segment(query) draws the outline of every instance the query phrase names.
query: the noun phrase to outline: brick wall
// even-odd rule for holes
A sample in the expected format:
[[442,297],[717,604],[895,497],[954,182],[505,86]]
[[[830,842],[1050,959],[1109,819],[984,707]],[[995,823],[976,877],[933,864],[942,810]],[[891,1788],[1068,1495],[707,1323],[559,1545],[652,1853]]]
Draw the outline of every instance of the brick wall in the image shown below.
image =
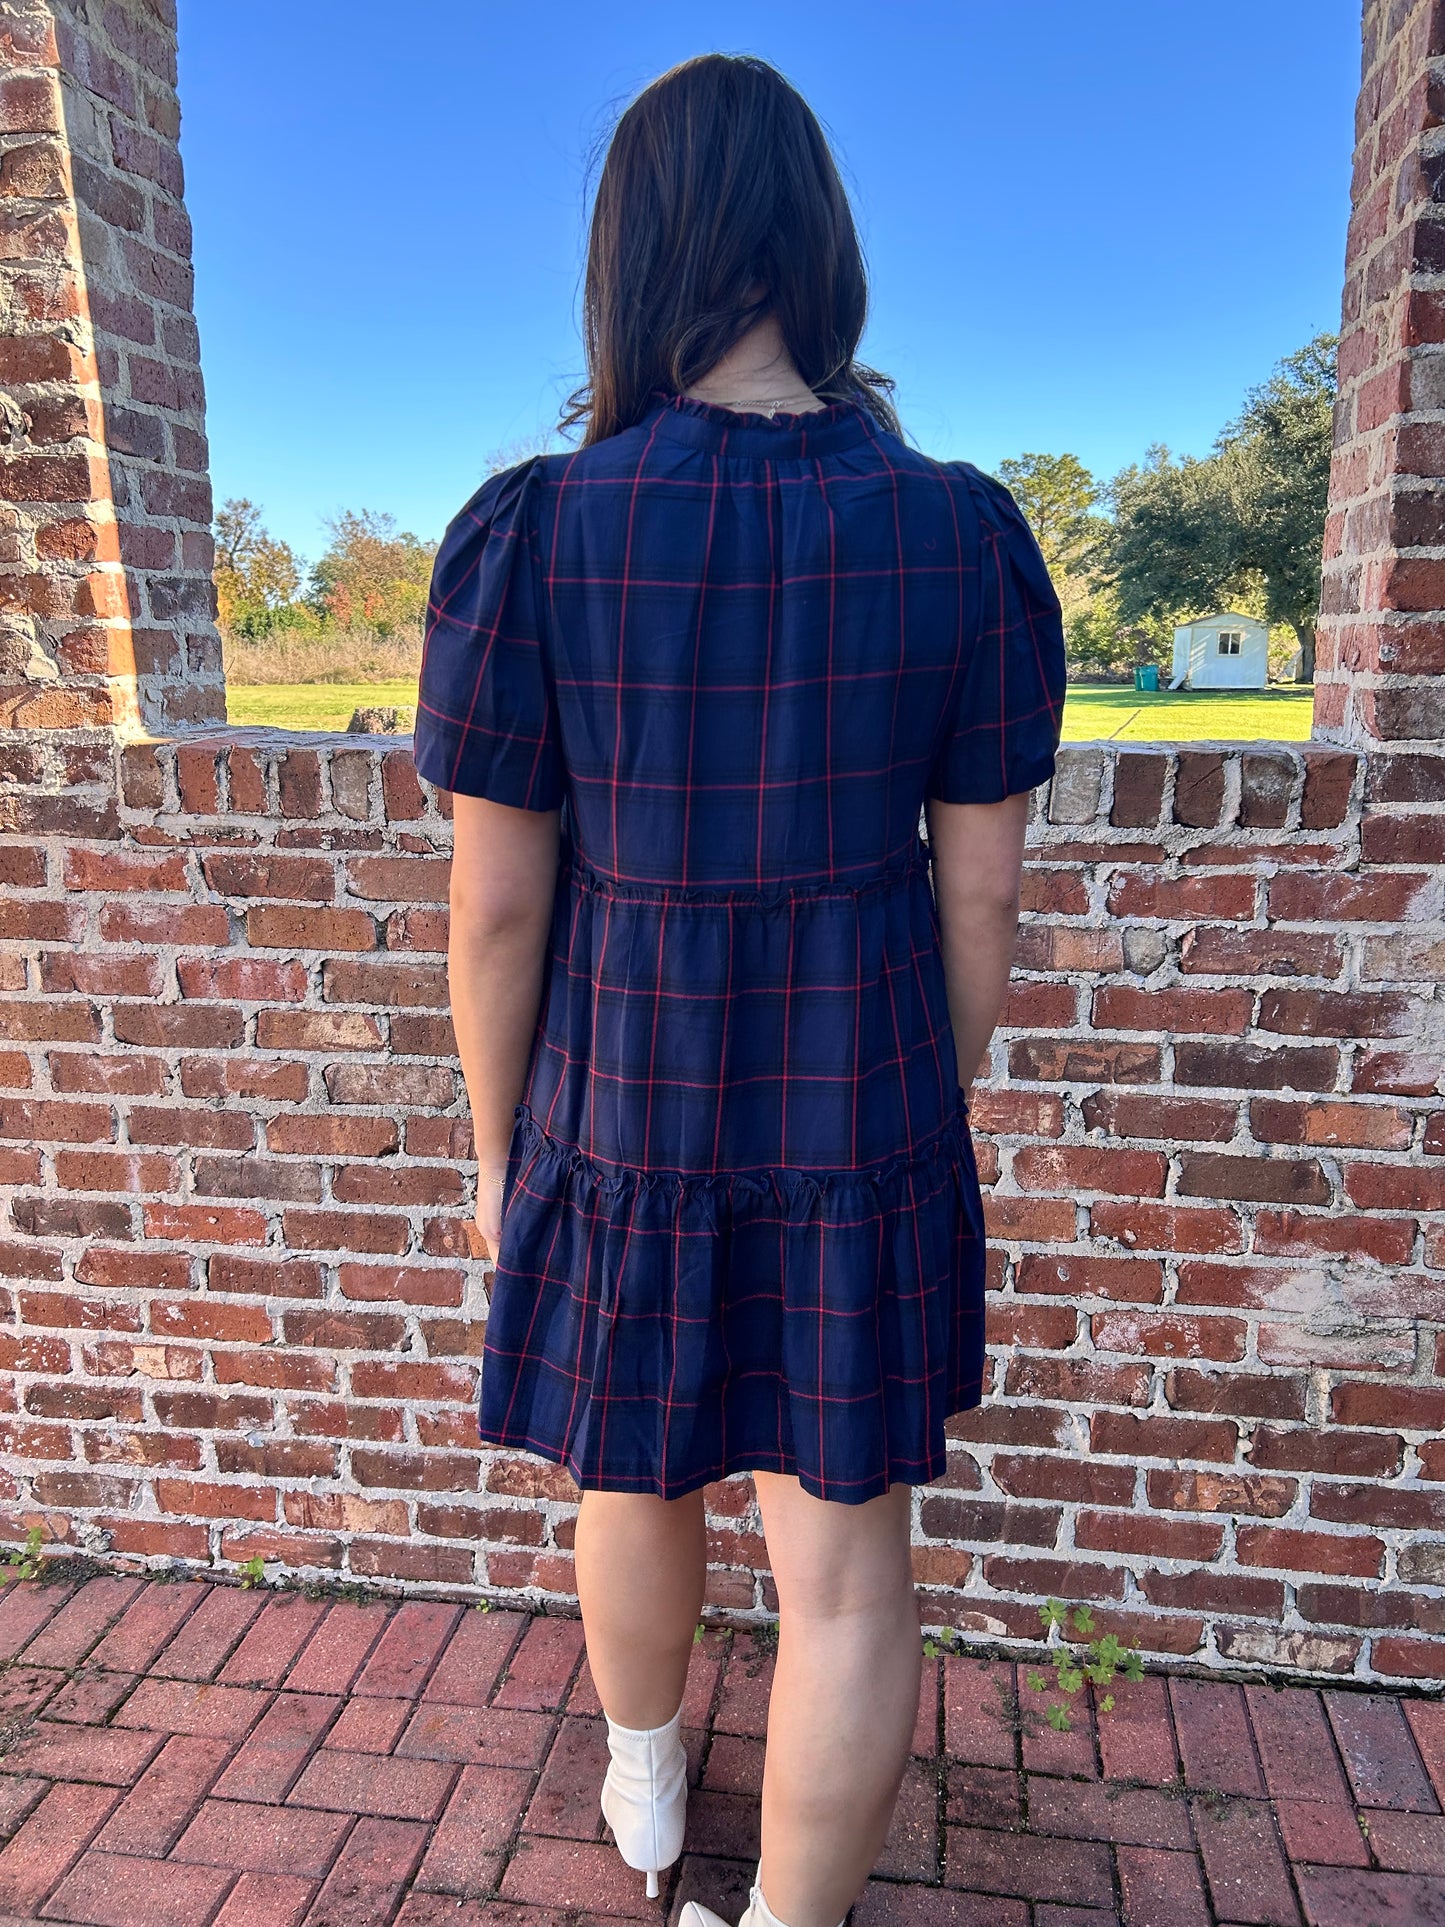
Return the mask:
[[[1362,857],[1366,830],[1388,842],[1414,806],[1363,804],[1364,759],[1339,749],[1261,748],[1067,752],[1033,836],[1018,981],[977,1111],[995,1246],[990,1400],[955,1422],[949,1477],[918,1496],[917,1571],[932,1622],[1027,1637],[1041,1592],[1088,1598],[1153,1651],[1392,1677],[1445,1675],[1445,1223],[1445,1115],[1438,1101],[1441,878],[1400,849]],[[474,1448],[478,1270],[464,1258],[470,1146],[444,1005],[445,822],[401,749],[238,733],[119,750],[119,814],[109,765],[71,795],[78,835],[8,842],[0,1067],[11,1414],[3,1422],[15,1532],[36,1518],[57,1541],[124,1558],[275,1559],[296,1570],[570,1595],[571,1481],[531,1461]],[[746,1608],[769,1598],[747,1480],[714,1487],[714,1601]]]
[[[191,310],[190,238],[178,154],[173,0],[109,0],[103,10],[78,0],[6,0],[0,11],[0,728],[28,732],[110,727],[164,729],[225,719],[220,643],[212,620],[210,498],[197,332]],[[49,743],[51,787],[67,782],[72,764]]]
[[[1417,314],[1407,341],[1365,318],[1369,341],[1345,346],[1320,741],[1310,746],[1071,749],[1036,803],[1018,980],[975,1110],[994,1242],[987,1402],[953,1421],[949,1473],[915,1496],[915,1556],[925,1618],[989,1640],[1037,1633],[1036,1601],[1047,1592],[1096,1601],[1099,1625],[1208,1668],[1261,1667],[1392,1681],[1445,1679],[1445,1107],[1441,1107],[1442,760],[1417,720],[1433,697],[1430,637],[1445,627],[1441,565],[1429,546],[1402,545],[1404,498],[1427,492],[1405,452],[1438,351],[1418,315],[1367,259],[1382,309]],[[465,1108],[444,1006],[445,858],[450,844],[438,798],[419,784],[405,746],[375,740],[67,726],[59,709],[0,744],[0,1445],[6,1530],[117,1564],[180,1562],[225,1570],[260,1553],[275,1572],[571,1604],[575,1490],[564,1473],[475,1445],[481,1273],[465,1243],[472,1174]],[[1378,166],[1391,169],[1390,222],[1406,198],[1412,238],[1393,272],[1428,294],[1438,275],[1416,259],[1431,189],[1435,102],[1418,73],[1439,69],[1440,8],[1373,6],[1366,14],[1366,116],[1352,261]],[[731,1479],[709,1496],[712,1604],[740,1614],[774,1605],[749,1480]],[[1405,367],[1394,391],[1403,411],[1380,424],[1359,411],[1374,364]],[[70,561],[0,560],[0,577],[71,581]],[[21,610],[21,630],[47,654],[56,619]],[[173,660],[208,688],[205,647],[180,644]],[[15,531],[45,527],[51,509],[20,499]],[[103,400],[126,378],[121,358],[96,366]],[[165,39],[146,5],[106,9]],[[42,34],[8,56],[43,69]],[[28,410],[51,391],[41,377],[17,393]],[[106,502],[70,506],[102,527]]]

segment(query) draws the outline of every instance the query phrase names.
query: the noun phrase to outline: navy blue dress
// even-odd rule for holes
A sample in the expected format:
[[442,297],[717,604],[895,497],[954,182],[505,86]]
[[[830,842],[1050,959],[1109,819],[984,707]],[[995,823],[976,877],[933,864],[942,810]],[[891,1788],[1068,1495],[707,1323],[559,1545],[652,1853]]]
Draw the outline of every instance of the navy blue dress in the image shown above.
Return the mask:
[[918,454],[856,401],[770,418],[655,389],[639,422],[594,447],[529,458],[489,478],[448,526],[435,561],[414,741],[418,772],[437,787],[561,815],[561,858],[541,1007],[510,1149],[479,1396],[480,1438],[564,1464],[581,1487],[678,1495],[745,1468],[794,1473],[810,1494],[851,1503],[944,1473],[945,1419],[982,1398],[985,1249],[980,1189],[952,1035],[921,809],[925,798],[984,803],[1036,786],[1052,774],[1064,694],[1060,608],[1035,541],[1008,491],[967,463]]

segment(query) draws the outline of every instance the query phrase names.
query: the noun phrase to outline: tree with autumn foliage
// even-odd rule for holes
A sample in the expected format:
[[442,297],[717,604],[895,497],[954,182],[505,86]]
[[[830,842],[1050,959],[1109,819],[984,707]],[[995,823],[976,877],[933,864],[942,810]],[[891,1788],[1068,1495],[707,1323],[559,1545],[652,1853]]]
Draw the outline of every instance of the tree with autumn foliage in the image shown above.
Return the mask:
[[383,639],[422,624],[436,546],[407,531],[398,531],[392,514],[368,510],[346,510],[326,519],[331,541],[311,572],[310,599],[334,624],[345,629],[365,628]]

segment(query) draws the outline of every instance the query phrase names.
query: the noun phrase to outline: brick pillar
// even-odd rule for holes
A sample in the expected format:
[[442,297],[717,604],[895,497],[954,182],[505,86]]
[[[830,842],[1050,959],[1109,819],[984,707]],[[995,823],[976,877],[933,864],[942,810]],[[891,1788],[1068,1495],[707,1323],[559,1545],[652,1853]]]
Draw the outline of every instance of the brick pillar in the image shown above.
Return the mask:
[[1316,737],[1362,747],[1427,748],[1445,731],[1445,128],[1445,0],[1367,0],[1340,348],[1340,376],[1314,712]]
[[211,507],[187,220],[178,150],[174,0],[0,0],[0,727],[23,731],[115,728],[128,736],[225,719],[220,641],[213,620]]

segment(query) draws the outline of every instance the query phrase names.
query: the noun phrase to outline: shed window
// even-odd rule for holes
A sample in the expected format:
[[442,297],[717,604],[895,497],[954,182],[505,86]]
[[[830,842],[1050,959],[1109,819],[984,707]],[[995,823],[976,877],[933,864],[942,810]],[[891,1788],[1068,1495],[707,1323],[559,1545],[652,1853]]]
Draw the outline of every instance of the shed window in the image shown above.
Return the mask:
[[1242,653],[1243,632],[1235,630],[1218,632],[1218,654],[1222,656],[1238,656]]

